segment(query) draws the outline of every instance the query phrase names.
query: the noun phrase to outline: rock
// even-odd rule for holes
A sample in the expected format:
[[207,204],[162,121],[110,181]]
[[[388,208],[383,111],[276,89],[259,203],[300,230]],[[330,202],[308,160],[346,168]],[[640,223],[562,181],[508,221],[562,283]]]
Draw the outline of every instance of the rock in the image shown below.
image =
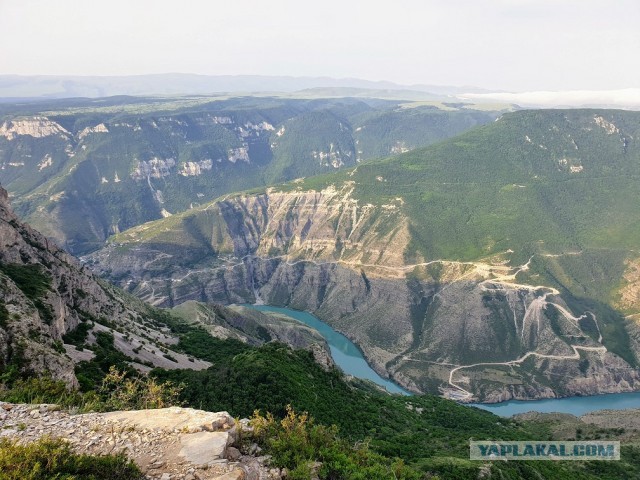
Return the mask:
[[230,429],[231,427],[235,425],[235,420],[226,412],[218,412],[218,417],[206,425],[203,425],[204,428],[211,431],[218,431]]
[[118,421],[137,425],[144,429],[148,429],[168,431],[176,431],[185,433],[190,432],[198,432],[204,430],[217,431],[211,425],[223,425],[229,422],[233,425],[233,418],[226,412],[207,412],[190,408],[172,407],[154,410],[154,415],[149,415],[147,411],[143,410],[137,411],[113,412],[105,414],[106,419],[113,421]]
[[237,443],[239,439],[239,435],[238,428],[235,424],[226,432],[229,434],[230,440],[230,444],[232,445]]
[[246,478],[245,472],[241,469],[234,469],[234,470],[228,473],[218,477],[216,477],[216,480],[245,480]]
[[172,476],[168,473],[164,472],[160,478],[160,480],[171,480]]
[[179,454],[188,462],[197,465],[206,465],[212,462],[223,458],[229,441],[229,435],[225,432],[209,432],[205,431],[186,435],[181,435],[180,442],[182,447]]
[[227,448],[226,454],[226,458],[231,461],[238,461],[241,456],[241,452],[236,448],[232,446],[231,446]]
[[252,455],[258,454],[261,452],[261,448],[255,443],[252,443],[249,448],[249,454]]

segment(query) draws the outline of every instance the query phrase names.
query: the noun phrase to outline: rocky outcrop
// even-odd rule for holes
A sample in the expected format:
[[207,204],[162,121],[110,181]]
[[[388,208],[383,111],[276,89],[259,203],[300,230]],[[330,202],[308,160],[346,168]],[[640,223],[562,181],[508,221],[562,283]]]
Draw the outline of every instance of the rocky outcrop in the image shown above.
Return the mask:
[[[77,352],[74,347],[65,348],[62,337],[82,323],[89,323],[88,344],[95,342],[97,332],[110,332],[114,337],[114,346],[132,358],[140,367],[142,363],[169,368],[207,368],[208,362],[189,361],[186,355],[171,350],[171,345],[178,341],[168,331],[150,330],[145,324],[153,314],[146,305],[97,280],[92,272],[43,236],[18,219],[9,205],[7,192],[0,187],[0,312],[2,316],[0,323],[0,337],[3,341],[0,350],[0,367],[14,366],[25,372],[40,374],[47,372],[54,378],[62,380],[71,386],[77,386],[74,370],[74,354],[86,359],[91,357],[91,352]],[[164,354],[171,356],[169,361]]]
[[0,126],[0,135],[11,141],[18,136],[23,135],[39,138],[50,136],[59,136],[65,138],[71,137],[71,134],[62,126],[46,117],[38,116],[24,119],[17,119],[3,122]]
[[248,445],[247,449],[253,451],[253,455],[241,453],[240,432],[249,429],[247,420],[236,421],[226,412],[213,413],[187,408],[174,407],[154,410],[123,411],[74,415],[60,409],[54,405],[29,405],[0,403],[0,437],[27,443],[45,436],[64,439],[70,443],[74,451],[93,455],[123,453],[137,464],[149,479],[174,480],[252,480],[281,478],[280,469],[271,469],[267,466],[268,458],[256,456],[257,445]]
[[233,338],[252,345],[257,346],[273,341],[284,343],[295,349],[304,349],[312,352],[317,363],[327,369],[334,365],[327,343],[318,331],[286,316],[271,312],[261,312],[254,309],[236,305],[229,308],[210,303],[206,304],[189,300],[172,309],[172,313],[188,322],[196,322],[201,325],[214,337],[223,339]]

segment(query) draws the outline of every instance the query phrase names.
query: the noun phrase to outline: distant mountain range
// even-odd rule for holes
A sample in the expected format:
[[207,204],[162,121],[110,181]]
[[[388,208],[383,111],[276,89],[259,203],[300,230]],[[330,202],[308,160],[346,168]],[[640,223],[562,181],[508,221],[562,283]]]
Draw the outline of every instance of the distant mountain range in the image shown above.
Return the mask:
[[640,109],[640,87],[614,90],[543,91],[509,92],[486,89],[473,86],[448,86],[419,84],[405,85],[387,81],[375,81],[353,78],[309,77],[246,75],[205,75],[169,73],[163,74],[120,76],[0,75],[0,103],[41,99],[74,98],[95,98],[122,95],[204,95],[234,93],[275,93],[292,95],[296,97],[358,97],[421,100],[460,101],[465,102],[515,104],[530,108],[548,107],[559,108],[572,108],[579,107]]
[[474,87],[467,87],[416,85],[407,86],[385,81],[373,81],[350,78],[271,76],[249,75],[220,75],[216,76],[174,73],[166,74],[128,76],[68,76],[44,75],[40,76],[0,75],[0,99],[57,98],[88,97],[92,98],[119,95],[146,95],[209,94],[225,92],[293,92],[301,90],[317,88],[349,88],[379,90],[407,90],[430,93],[434,96],[446,97],[464,93],[489,93],[491,91]]

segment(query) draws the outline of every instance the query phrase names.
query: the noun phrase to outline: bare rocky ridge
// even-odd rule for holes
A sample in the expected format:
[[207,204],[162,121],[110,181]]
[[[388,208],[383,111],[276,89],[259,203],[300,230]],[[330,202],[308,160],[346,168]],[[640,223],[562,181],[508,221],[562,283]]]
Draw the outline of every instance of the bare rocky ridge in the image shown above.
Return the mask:
[[[91,271],[36,231],[19,221],[11,209],[6,191],[0,187],[0,265],[5,265],[0,271],[0,304],[6,309],[8,318],[0,327],[0,337],[3,341],[0,350],[0,363],[4,366],[13,363],[23,370],[41,374],[46,372],[72,386],[77,386],[74,370],[74,361],[91,358],[92,352],[78,351],[72,346],[63,347],[63,335],[73,330],[82,322],[92,322],[87,343],[94,343],[96,332],[107,331],[114,335],[116,348],[133,358],[141,368],[144,362],[167,368],[189,368],[200,369],[208,367],[209,363],[197,360],[189,361],[186,355],[171,350],[171,345],[178,341],[166,330],[155,329],[143,324],[149,322],[151,313],[143,303],[127,296],[95,278]],[[29,272],[34,278],[43,280],[47,285],[37,298],[29,298],[12,277],[8,266],[21,272]],[[161,349],[166,349],[176,361],[168,360]],[[114,326],[125,327],[126,333],[115,331]],[[139,347],[139,354],[132,354]]]
[[177,480],[261,480],[281,478],[281,470],[267,467],[268,457],[258,456],[259,448],[254,444],[248,447],[255,454],[247,456],[239,451],[241,431],[250,429],[247,419],[237,422],[226,412],[213,413],[187,408],[174,407],[155,410],[123,411],[105,413],[73,414],[60,410],[54,405],[33,405],[0,403],[0,436],[22,442],[30,442],[45,436],[64,439],[70,443],[74,451],[93,455],[113,454],[123,452],[138,465],[149,479]]
[[334,365],[327,343],[320,333],[316,330],[286,316],[270,312],[260,312],[253,309],[237,305],[227,308],[213,304],[205,304],[194,301],[187,301],[172,309],[173,314],[183,319],[188,323],[194,323],[202,326],[213,336],[220,339],[233,338],[254,346],[258,346],[270,341],[277,341],[288,345],[294,349],[305,349],[312,352],[317,363],[324,368],[329,368]]

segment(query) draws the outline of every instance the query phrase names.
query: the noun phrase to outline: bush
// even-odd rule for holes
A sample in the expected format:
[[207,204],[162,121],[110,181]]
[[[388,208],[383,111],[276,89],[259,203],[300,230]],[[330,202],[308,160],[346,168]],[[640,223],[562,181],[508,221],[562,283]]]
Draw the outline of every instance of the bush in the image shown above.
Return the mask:
[[83,395],[78,392],[70,390],[64,382],[53,379],[49,377],[31,377],[29,378],[21,378],[9,383],[0,383],[0,400],[11,403],[22,403],[35,404],[46,403],[57,404],[63,406],[77,406],[83,403]]
[[113,365],[103,380],[98,393],[103,400],[105,410],[125,410],[159,408],[180,405],[179,396],[183,387],[170,382],[159,383],[152,377],[143,377],[137,376],[127,378],[127,372],[120,371]]
[[371,451],[366,442],[353,446],[338,437],[338,428],[334,425],[330,427],[315,425],[313,420],[307,413],[297,414],[289,404],[286,408],[287,415],[278,422],[270,412],[264,417],[256,410],[251,420],[254,440],[261,444],[272,457],[273,465],[288,470],[287,478],[293,480],[310,480],[314,474],[323,479],[368,480],[382,479],[415,479],[422,478],[421,474],[414,470],[405,466],[401,459],[391,460]]
[[6,328],[10,317],[9,313],[4,303],[5,302],[0,301],[0,328]]
[[12,279],[12,280],[29,299],[34,300],[42,298],[49,289],[51,284],[50,278],[47,274],[43,273],[43,268],[39,265],[2,264],[0,264],[0,271]]
[[20,445],[7,439],[0,439],[0,480],[46,480],[50,479],[71,480],[81,479],[88,480],[134,480],[146,478],[136,465],[122,454],[96,456],[76,454],[71,451],[69,444],[60,439],[54,439],[43,437],[37,441],[24,445]]
[[82,412],[163,408],[183,404],[178,398],[182,389],[182,385],[177,385],[169,381],[162,383],[151,377],[141,376],[134,376],[128,377],[129,373],[112,366],[99,387],[96,391],[81,392],[70,389],[64,382],[44,376],[40,377],[19,378],[9,382],[0,383],[0,400],[11,403],[17,403],[40,404],[45,403],[58,405],[62,407],[74,407]]

